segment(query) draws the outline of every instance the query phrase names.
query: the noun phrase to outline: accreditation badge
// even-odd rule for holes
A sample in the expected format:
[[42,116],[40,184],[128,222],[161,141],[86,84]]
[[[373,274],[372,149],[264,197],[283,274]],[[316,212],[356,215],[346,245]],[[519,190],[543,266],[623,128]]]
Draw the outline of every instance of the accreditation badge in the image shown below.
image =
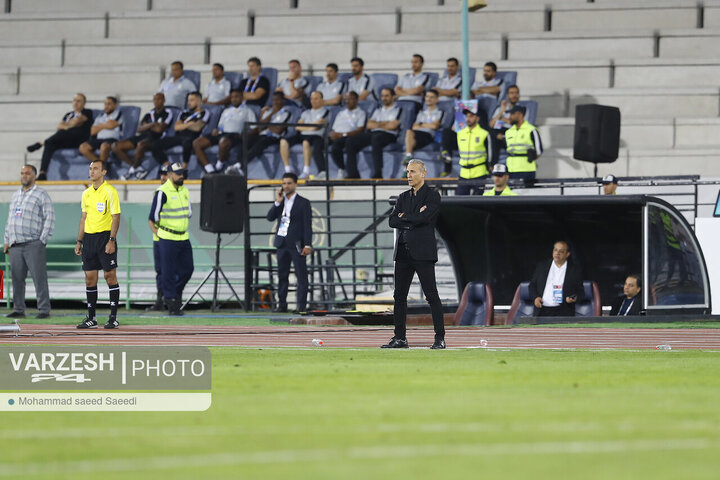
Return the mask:
[[277,232],[277,235],[282,237],[286,237],[287,235],[290,223],[290,217],[287,215],[282,215],[280,225]]
[[554,303],[558,304],[562,304],[563,302],[563,294],[562,285],[555,284],[553,285],[552,294]]

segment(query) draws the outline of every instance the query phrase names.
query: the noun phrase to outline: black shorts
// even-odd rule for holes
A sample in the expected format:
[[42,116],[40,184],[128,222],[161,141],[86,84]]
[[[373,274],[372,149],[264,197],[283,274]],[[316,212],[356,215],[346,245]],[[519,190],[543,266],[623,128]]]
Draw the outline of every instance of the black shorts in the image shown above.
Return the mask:
[[414,131],[416,144],[415,148],[420,149],[434,142],[434,135],[427,132],[421,131]]
[[240,144],[242,140],[242,135],[238,133],[223,133],[219,135],[210,135],[206,137],[210,142],[212,146],[218,145],[221,139],[228,139],[231,143],[231,147],[234,147]]
[[86,233],[83,238],[82,255],[83,271],[94,271],[102,269],[107,272],[117,268],[117,244],[114,254],[106,254],[105,249],[110,237],[110,231],[94,233]]
[[102,144],[104,143],[108,143],[111,145],[119,140],[115,139],[99,139],[95,137],[92,137],[87,140],[87,143],[91,146],[93,150],[99,149]]
[[134,147],[137,147],[138,143],[144,140],[150,141],[154,140],[146,133],[142,133],[144,134],[139,134],[128,138],[125,140],[131,142]]

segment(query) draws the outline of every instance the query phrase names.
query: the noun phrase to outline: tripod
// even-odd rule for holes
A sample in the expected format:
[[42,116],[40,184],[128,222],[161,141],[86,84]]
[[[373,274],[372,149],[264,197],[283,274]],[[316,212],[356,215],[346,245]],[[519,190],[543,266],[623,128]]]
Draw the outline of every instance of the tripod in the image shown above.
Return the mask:
[[212,269],[198,286],[186,302],[182,305],[181,309],[182,311],[197,294],[214,273],[214,280],[213,297],[211,310],[215,312],[218,308],[217,302],[218,290],[219,275],[222,275],[223,279],[230,289],[233,295],[237,300],[242,309],[243,303],[237,294],[220,266],[220,254],[221,234],[217,232],[217,237],[215,253],[215,264]]

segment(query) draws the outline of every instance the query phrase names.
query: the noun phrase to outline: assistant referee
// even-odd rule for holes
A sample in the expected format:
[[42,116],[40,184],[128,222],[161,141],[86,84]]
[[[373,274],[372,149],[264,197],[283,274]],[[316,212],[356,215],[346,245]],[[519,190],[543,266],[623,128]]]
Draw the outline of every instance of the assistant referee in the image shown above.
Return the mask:
[[105,181],[107,170],[106,164],[98,159],[90,163],[89,176],[92,183],[82,194],[81,211],[82,211],[77,241],[75,248],[75,254],[82,257],[83,269],[85,273],[88,314],[84,321],[77,325],[77,329],[97,328],[96,314],[98,271],[102,269],[109,288],[110,308],[110,316],[104,327],[108,329],[118,328],[117,313],[119,298],[119,287],[116,274],[117,262],[117,246],[116,237],[119,225],[121,211],[117,190]]

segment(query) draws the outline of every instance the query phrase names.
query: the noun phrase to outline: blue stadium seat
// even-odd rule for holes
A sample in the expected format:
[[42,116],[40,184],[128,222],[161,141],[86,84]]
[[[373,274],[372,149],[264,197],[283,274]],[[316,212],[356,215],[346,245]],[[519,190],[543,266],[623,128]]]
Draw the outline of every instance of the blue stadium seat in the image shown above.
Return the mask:
[[183,74],[184,76],[194,83],[195,86],[197,91],[200,91],[201,83],[201,76],[200,72],[193,70],[189,70],[185,69]]
[[497,100],[507,99],[507,89],[510,85],[517,84],[517,71],[497,71],[497,76],[503,80],[501,87],[500,93]]
[[398,79],[398,75],[393,73],[374,73],[369,76],[373,79],[374,87],[373,92],[378,102],[381,97],[381,89],[388,87],[392,89],[397,85]]
[[459,305],[455,315],[455,325],[471,326],[488,326],[492,325],[494,316],[494,299],[490,285],[482,282],[469,282],[462,293]]
[[506,321],[506,324],[515,324],[517,318],[534,316],[534,299],[530,298],[529,287],[529,282],[521,282],[517,288],[508,313]]
[[307,76],[303,77],[308,81],[308,86],[306,89],[305,93],[309,98],[310,93],[314,92],[317,88],[323,81],[323,77],[319,76]]
[[242,73],[238,72],[230,72],[226,71],[224,75],[230,81],[232,90],[233,89],[238,89],[242,80],[244,77]]
[[272,95],[277,87],[278,81],[278,72],[276,68],[268,67],[262,67],[261,74],[265,76],[268,80],[270,85],[270,90],[267,102],[265,103],[268,105],[272,105]]
[[439,74],[435,72],[425,72],[428,76],[429,77],[429,81],[426,87],[426,91],[434,87],[437,83],[439,79]]
[[577,302],[575,308],[575,316],[602,316],[602,303],[598,284],[593,281],[583,281],[584,299]]
[[339,72],[338,77],[339,80],[344,83],[348,83],[346,82],[354,75],[350,72]]
[[530,100],[520,101],[519,100],[518,104],[526,108],[525,120],[534,125],[536,125],[536,121],[538,108],[538,102]]

